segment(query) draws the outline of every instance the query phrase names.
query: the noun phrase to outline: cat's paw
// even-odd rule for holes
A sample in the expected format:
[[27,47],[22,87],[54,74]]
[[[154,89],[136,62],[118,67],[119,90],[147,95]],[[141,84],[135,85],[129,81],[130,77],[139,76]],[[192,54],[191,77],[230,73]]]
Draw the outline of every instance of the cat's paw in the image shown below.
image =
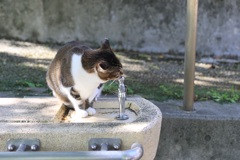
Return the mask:
[[90,115],[95,115],[96,114],[96,110],[94,108],[90,107],[86,110],[89,116]]
[[78,110],[76,113],[76,117],[78,117],[83,118],[88,116],[89,115],[87,111],[83,110]]

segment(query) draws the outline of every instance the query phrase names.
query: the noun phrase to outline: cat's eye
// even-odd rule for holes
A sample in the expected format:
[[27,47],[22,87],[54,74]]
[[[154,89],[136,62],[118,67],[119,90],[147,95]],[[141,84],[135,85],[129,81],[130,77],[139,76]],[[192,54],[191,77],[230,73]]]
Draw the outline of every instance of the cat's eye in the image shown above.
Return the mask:
[[108,69],[108,64],[106,63],[100,63],[100,67],[104,70]]

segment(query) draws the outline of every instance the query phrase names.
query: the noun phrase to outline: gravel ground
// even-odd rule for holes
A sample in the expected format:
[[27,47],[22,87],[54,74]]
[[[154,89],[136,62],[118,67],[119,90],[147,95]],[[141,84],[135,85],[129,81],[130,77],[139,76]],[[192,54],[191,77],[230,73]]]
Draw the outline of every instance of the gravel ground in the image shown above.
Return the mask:
[[[0,97],[15,96],[19,93],[24,93],[40,95],[45,95],[47,91],[47,87],[45,81],[45,74],[49,64],[56,53],[60,45],[41,44],[10,40],[0,39],[0,93]],[[136,82],[151,86],[158,86],[162,84],[166,84],[183,85],[183,69],[184,71],[183,57],[178,55],[162,54],[147,54],[131,52],[122,52],[116,52],[121,61],[122,61],[127,78],[126,79],[132,83]],[[202,87],[215,87],[223,89],[230,89],[234,87],[235,89],[240,90],[240,63],[237,62],[231,63],[216,62],[200,63],[201,59],[197,59],[196,65],[195,84]]]

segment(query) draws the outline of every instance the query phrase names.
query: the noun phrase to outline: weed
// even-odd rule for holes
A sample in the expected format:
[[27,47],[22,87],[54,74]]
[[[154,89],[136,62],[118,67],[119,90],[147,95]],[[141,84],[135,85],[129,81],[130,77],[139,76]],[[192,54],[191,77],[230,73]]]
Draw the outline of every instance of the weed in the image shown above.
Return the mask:
[[22,87],[29,87],[33,88],[38,87],[42,87],[45,85],[38,83],[36,83],[24,80],[17,80],[15,84],[15,86]]
[[[136,81],[128,81],[127,79],[126,83],[128,86],[128,94],[137,94],[143,96],[144,98],[162,101],[170,99],[183,99],[183,86],[179,85],[169,84],[162,84],[158,86],[158,87],[140,83]],[[219,103],[235,103],[240,102],[240,91],[235,90],[232,86],[232,90],[227,90],[225,91],[214,88],[209,89],[208,87],[195,87],[195,93],[194,100],[202,101],[207,100],[212,100]],[[118,87],[117,83],[115,83],[105,88],[105,93],[110,93],[113,91],[117,92]]]
[[[110,82],[112,81],[108,82],[104,85],[103,92],[103,94],[117,94],[118,92],[118,83],[116,82]],[[130,87],[126,86],[127,94],[131,94],[130,95],[134,93],[132,89]]]
[[104,85],[103,92],[103,94],[117,94],[118,88],[118,84],[115,82],[110,82],[112,81],[108,82]]
[[225,91],[215,90],[211,90],[207,92],[207,94],[210,98],[211,99],[215,101],[215,102],[224,103],[235,103],[240,102],[240,92],[236,90],[233,88],[229,91]]
[[162,84],[159,86],[158,87],[140,83],[135,81],[126,81],[126,83],[131,90],[131,92],[129,93],[136,94],[143,96],[144,98],[151,99],[155,100],[162,101],[169,99],[181,99],[182,97],[182,90],[183,90],[181,86],[175,85]]

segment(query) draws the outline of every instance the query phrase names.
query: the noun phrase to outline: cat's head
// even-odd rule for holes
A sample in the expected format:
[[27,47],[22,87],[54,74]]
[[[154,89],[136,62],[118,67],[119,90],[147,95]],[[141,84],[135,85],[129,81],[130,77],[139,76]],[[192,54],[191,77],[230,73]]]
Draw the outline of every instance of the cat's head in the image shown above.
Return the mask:
[[96,70],[98,73],[99,77],[103,80],[112,80],[117,79],[121,77],[123,73],[122,65],[118,58],[116,56],[111,49],[110,44],[108,39],[105,39],[102,43],[102,45],[100,49],[98,49],[99,59],[99,60],[96,66]]
[[108,39],[105,39],[102,43],[101,47],[98,49],[92,51],[92,53],[88,54],[88,56],[91,60],[89,61],[93,62],[94,60],[93,68],[94,66],[94,71],[98,73],[99,78],[103,80],[103,81],[114,80],[120,78],[123,74],[123,70],[122,65],[121,63],[112,50]]

